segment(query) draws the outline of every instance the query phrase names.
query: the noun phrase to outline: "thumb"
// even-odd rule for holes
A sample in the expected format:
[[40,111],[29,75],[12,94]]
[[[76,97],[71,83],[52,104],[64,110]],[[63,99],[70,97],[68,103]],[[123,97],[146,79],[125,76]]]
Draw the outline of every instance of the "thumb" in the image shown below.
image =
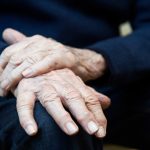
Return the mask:
[[9,44],[13,44],[18,42],[21,41],[26,38],[26,36],[20,32],[16,30],[9,28],[8,28],[4,30],[2,36],[5,42]]

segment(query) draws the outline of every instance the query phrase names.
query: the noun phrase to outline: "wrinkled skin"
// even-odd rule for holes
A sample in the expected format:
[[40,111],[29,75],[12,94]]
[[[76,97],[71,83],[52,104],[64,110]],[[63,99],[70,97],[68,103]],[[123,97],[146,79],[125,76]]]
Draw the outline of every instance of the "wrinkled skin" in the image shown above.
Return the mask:
[[[79,76],[85,81],[89,80],[93,80],[103,75],[105,70],[106,70],[106,66],[105,61],[102,55],[98,54],[95,52],[85,49],[83,50],[66,46],[52,39],[49,39],[39,35],[36,35],[31,37],[27,37],[19,32],[11,29],[6,29],[3,34],[3,37],[6,42],[13,45],[6,48],[2,53],[0,57],[0,67],[4,70],[1,77],[1,88],[7,90],[11,87],[17,85],[24,75],[24,77],[32,77],[46,73],[53,70],[67,68],[71,69],[75,74]],[[15,38],[11,37],[15,34]]]
[[[17,98],[17,109],[19,118],[21,125],[29,135],[33,135],[37,133],[38,128],[36,123],[33,117],[33,112],[35,101],[39,100],[42,105],[53,118],[60,127],[66,134],[70,135],[74,134],[78,132],[78,127],[71,117],[70,112],[74,117],[85,130],[88,134],[94,134],[98,137],[101,138],[105,136],[106,132],[107,121],[103,113],[102,107],[104,109],[108,107],[110,103],[109,98],[97,92],[93,89],[85,85],[83,81],[70,70],[68,69],[60,69],[62,70],[52,71],[49,73],[34,78],[24,79],[21,80],[17,88],[13,91]],[[65,106],[69,111],[68,113],[64,108]]]
[[[4,31],[3,37],[6,42],[11,45],[4,50],[0,58],[1,83],[0,87],[0,95],[6,95],[9,90],[13,92],[17,99],[17,109],[21,125],[29,135],[37,134],[38,128],[33,116],[33,109],[36,100],[39,100],[42,105],[66,134],[71,135],[78,132],[78,127],[70,115],[70,112],[88,134],[94,134],[98,137],[103,138],[106,134],[107,121],[103,113],[103,109],[107,108],[110,104],[110,99],[107,97],[97,92],[93,89],[85,85],[83,81],[95,79],[103,75],[106,65],[102,56],[89,50],[82,50],[66,46],[51,39],[48,39],[42,36],[37,35],[29,38],[19,32],[9,29]],[[63,108],[68,108],[69,112]],[[68,69],[60,69],[62,68],[70,68]],[[30,74],[28,70],[32,71]]]

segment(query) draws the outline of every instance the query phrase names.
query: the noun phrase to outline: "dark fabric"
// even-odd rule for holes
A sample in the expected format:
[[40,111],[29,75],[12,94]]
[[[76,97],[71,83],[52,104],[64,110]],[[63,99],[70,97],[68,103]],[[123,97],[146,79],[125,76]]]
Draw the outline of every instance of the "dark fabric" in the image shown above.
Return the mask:
[[[100,83],[99,81],[100,86],[93,85],[93,83],[89,84],[89,85],[94,87],[96,90],[101,92],[107,95],[111,98],[112,104],[110,108],[105,111],[106,116],[108,120],[108,126],[107,135],[104,141],[108,143],[118,144],[131,147],[137,148],[141,150],[147,150],[147,148],[150,148],[150,129],[149,131],[150,123],[150,102],[149,95],[150,91],[149,84],[150,79],[146,79],[141,82],[128,86],[111,86],[104,78]],[[41,105],[37,101],[35,108],[35,117],[39,127],[39,133],[35,137],[31,137],[27,136],[21,127],[20,127],[16,110],[16,101],[14,97],[10,95],[6,98],[0,98],[0,119],[1,117],[0,126],[0,149],[5,150],[10,149],[14,150],[18,149],[31,149],[44,150],[42,149],[58,150],[62,149],[67,150],[80,150],[84,149],[91,150],[98,150],[102,149],[102,141],[88,135],[80,128],[80,133],[73,137],[70,137],[64,134],[59,128]]]
[[16,109],[16,99],[11,96],[10,97],[4,98],[0,98],[0,150],[84,150],[82,149],[91,150],[102,150],[102,141],[99,139],[97,139],[93,136],[91,136],[86,133],[81,128],[79,134],[76,135],[71,137],[68,136],[64,133],[61,130],[56,124],[43,107],[37,102],[35,106],[35,113],[34,115],[38,124],[38,133],[37,135],[33,137],[29,137],[24,131],[21,127],[19,123],[17,114]]
[[[83,48],[88,48],[104,55],[108,65],[108,74],[103,78],[87,83],[99,91],[104,93],[110,97],[112,101],[112,106],[105,112],[108,119],[108,135],[105,141],[139,147],[144,150],[146,146],[149,148],[150,139],[149,135],[150,117],[150,84],[149,76],[150,74],[150,44],[149,40],[150,34],[150,0],[108,0],[110,1],[102,0],[0,0],[0,34],[5,28],[10,27],[16,29],[24,33],[28,36],[39,34],[49,37],[51,37],[65,44],[76,47]],[[35,110],[37,121],[40,123],[41,133],[34,138],[29,138],[19,126],[18,120],[15,108],[15,99],[11,100],[7,100],[10,98],[0,98],[0,143],[1,147],[11,149],[22,146],[27,147],[27,146],[38,149],[51,146],[51,149],[56,146],[56,150],[63,147],[70,146],[76,145],[80,148],[87,149],[85,148],[93,149],[94,145],[99,144],[84,133],[82,137],[78,136],[76,140],[73,140],[62,133],[39,104],[38,103]],[[131,22],[133,29],[133,33],[126,37],[119,37],[118,27],[121,23],[127,20]],[[4,50],[5,44],[0,38],[0,50]],[[83,142],[78,142],[80,138],[87,139]],[[51,126],[45,126],[45,120]],[[69,141],[74,141],[78,144],[73,144]],[[55,131],[49,133],[48,131],[52,131],[55,127]],[[57,137],[52,134],[56,132],[57,133]],[[42,116],[47,116],[44,121]],[[83,143],[83,147],[79,145]],[[57,143],[54,142],[56,139]]]
[[[92,49],[98,52],[103,54],[107,60],[108,65],[110,70],[111,80],[115,83],[129,83],[137,80],[145,75],[150,73],[150,58],[149,60],[150,50],[149,52],[150,46],[149,42],[150,34],[150,0],[108,0],[110,1],[102,0],[54,0],[7,0],[1,0],[0,5],[0,33],[7,27],[11,27],[19,30],[23,32],[28,35],[41,34],[48,37],[51,37],[63,43],[68,45],[82,48],[83,47],[87,47]],[[118,30],[118,26],[123,22],[128,20],[131,22],[134,32],[130,35],[126,37],[119,37]]]
[[9,45],[4,42],[4,41],[0,41],[0,55],[4,49]]
[[93,87],[98,91],[103,93],[107,95],[111,98],[111,105],[109,109],[105,110],[105,114],[108,121],[107,137],[104,140],[105,143],[114,144],[124,145],[124,146],[136,148],[140,150],[145,150],[150,149],[150,95],[149,97],[150,89],[150,78],[148,77],[139,81],[139,82],[128,85],[119,85],[115,86],[110,84],[110,82],[108,82],[107,77],[103,77],[101,81],[93,83],[89,83],[89,85]]

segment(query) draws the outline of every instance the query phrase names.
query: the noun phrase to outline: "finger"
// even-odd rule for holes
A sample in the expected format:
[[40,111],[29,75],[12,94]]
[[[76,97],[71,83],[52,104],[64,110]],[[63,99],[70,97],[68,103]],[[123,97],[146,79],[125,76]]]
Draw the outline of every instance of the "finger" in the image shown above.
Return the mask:
[[88,86],[87,86],[90,90],[94,92],[96,96],[97,95],[98,96],[102,107],[104,110],[108,108],[111,104],[111,102],[110,98],[103,94],[98,92],[94,89]]
[[60,99],[54,88],[49,85],[45,85],[42,91],[39,92],[37,96],[42,104],[46,109],[47,111],[52,117],[59,126],[66,134],[71,135],[72,135],[78,132],[78,128],[74,121],[72,119],[69,113],[64,109]]
[[98,131],[98,126],[96,121],[94,117],[90,111],[87,108],[82,98],[78,92],[68,83],[66,83],[62,80],[61,80],[56,83],[56,81],[51,81],[51,82],[54,86],[57,92],[60,93],[61,97],[64,99],[63,103],[65,103],[65,104],[72,114],[82,126],[89,134],[93,134]]
[[[4,50],[0,56],[0,67],[4,69],[7,64],[12,56],[20,51],[24,49],[24,47],[26,47],[29,43],[30,45],[29,41],[25,40],[24,41],[14,44],[10,46],[5,49]],[[19,60],[19,57],[18,58]]]
[[27,91],[26,92],[22,90],[20,90],[18,91],[17,100],[17,110],[19,118],[20,123],[22,127],[26,132],[28,135],[32,135],[31,136],[36,134],[38,130],[38,128],[33,116],[33,112],[35,101],[35,97],[34,93]]
[[[1,76],[0,81],[0,90],[4,92],[2,93],[6,93],[7,89],[6,91],[7,87],[7,82],[5,81],[4,83],[5,78],[6,80],[8,75],[9,77],[9,73],[13,70],[15,66],[12,65],[12,64],[8,64],[10,65],[7,65],[6,70],[5,68]],[[3,82],[3,83],[2,84],[2,82]],[[4,89],[4,87],[5,87],[5,88]]]
[[97,138],[98,137],[102,137],[101,138],[105,136],[106,134],[106,128],[107,122],[105,121],[107,121],[102,110],[100,102],[98,97],[88,88],[87,88],[81,79],[76,77],[72,72],[68,71],[67,75],[63,75],[63,72],[62,74],[63,80],[67,81],[78,90],[84,99],[85,103],[88,108],[94,115],[99,125],[99,129],[96,133]]
[[22,73],[23,71],[31,65],[29,62],[25,61],[23,63],[16,67],[14,64],[10,63],[8,64],[4,71],[2,75],[2,79],[0,87],[4,90],[8,90],[7,91],[12,87],[18,84],[21,79],[23,78]]
[[[94,115],[96,119],[99,124],[99,128],[98,133],[97,131],[95,135],[98,137],[102,138],[106,135],[106,131],[107,121],[104,114],[102,109],[101,104],[98,97],[90,90],[85,86],[79,82],[80,87],[77,87],[85,101],[86,105],[88,108]],[[75,87],[75,84],[74,85]]]
[[[12,56],[15,54],[19,53],[17,52],[23,51],[22,53],[20,54],[27,54],[24,52],[23,50],[27,47],[32,43],[34,39],[30,38],[26,38],[26,39],[18,43],[16,43],[10,46],[5,49],[4,50],[1,54],[0,57],[0,67],[4,69],[7,64]],[[21,56],[17,58],[19,59],[18,60],[22,61],[21,60],[20,57],[23,57]],[[22,62],[17,61],[18,64]]]
[[25,39],[27,37],[25,35],[18,31],[10,28],[8,28],[3,31],[3,35],[2,35],[5,42],[6,42],[11,45],[12,44],[19,42]]
[[62,68],[63,64],[63,61],[58,58],[57,55],[52,55],[54,56],[49,57],[51,56],[46,57],[42,60],[34,64],[23,72],[22,75],[25,77],[32,77],[36,76],[49,72],[53,70]]

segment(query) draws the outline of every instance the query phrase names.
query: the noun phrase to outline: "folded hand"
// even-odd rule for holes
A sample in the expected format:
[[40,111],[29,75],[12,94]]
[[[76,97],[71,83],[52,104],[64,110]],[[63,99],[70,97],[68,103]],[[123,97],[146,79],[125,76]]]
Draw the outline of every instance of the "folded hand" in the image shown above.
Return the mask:
[[17,109],[19,118],[21,125],[29,135],[33,135],[37,133],[38,128],[33,116],[33,112],[35,103],[38,100],[52,117],[58,125],[66,134],[70,135],[74,134],[78,132],[78,127],[73,119],[70,114],[75,118],[80,125],[84,128],[86,132],[90,134],[94,134],[98,137],[104,137],[106,133],[106,129],[107,121],[103,113],[101,106],[105,108],[109,106],[110,102],[109,98],[97,92],[93,89],[86,86],[82,80],[74,74],[71,70],[67,69],[60,69],[62,70],[52,71],[44,75],[32,78],[24,79],[21,80],[18,86],[14,91],[14,93],[17,98]]
[[3,37],[5,41],[12,45],[6,48],[2,53],[0,57],[0,66],[4,71],[1,77],[1,87],[5,90],[9,90],[13,86],[17,85],[23,77],[31,77],[43,74],[49,72],[53,70],[67,68],[71,69],[75,74],[81,77],[83,81],[91,80],[95,79],[103,75],[106,68],[105,60],[101,55],[89,50],[84,49],[84,50],[79,49],[66,46],[58,42],[48,38],[38,35],[33,36],[31,37],[27,37],[19,32],[11,29],[8,29],[4,31]]

